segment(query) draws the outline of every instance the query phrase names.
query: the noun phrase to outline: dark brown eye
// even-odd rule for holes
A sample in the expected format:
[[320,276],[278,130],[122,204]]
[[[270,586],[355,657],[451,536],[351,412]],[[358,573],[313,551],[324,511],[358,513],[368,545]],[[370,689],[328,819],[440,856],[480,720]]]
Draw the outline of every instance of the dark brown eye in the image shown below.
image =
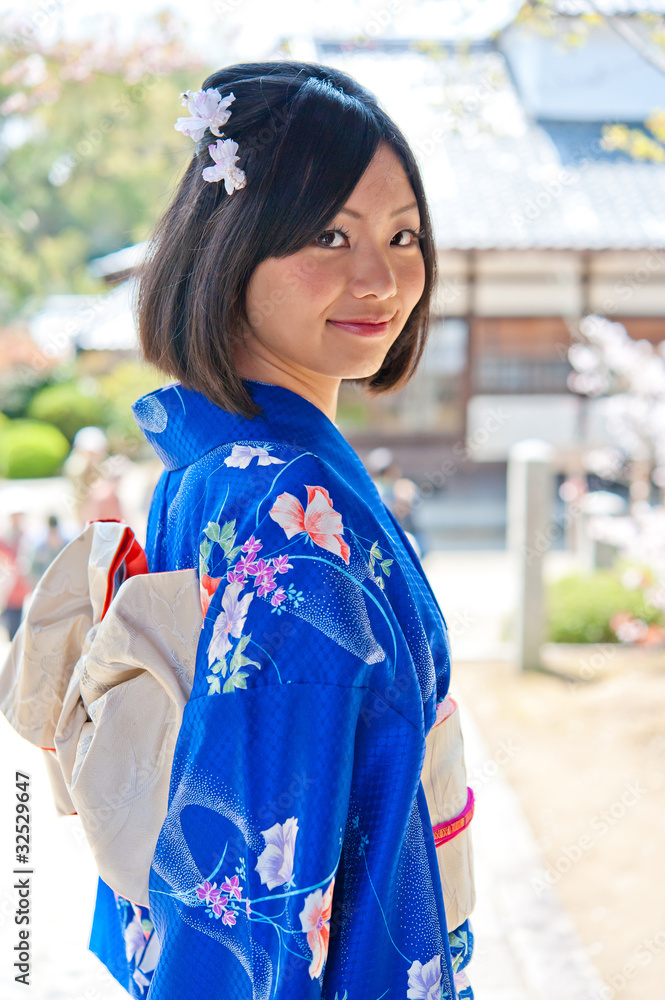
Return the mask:
[[408,246],[417,245],[419,237],[423,235],[422,232],[411,229],[403,229],[398,232],[394,238],[399,237],[404,233],[409,234],[412,238],[407,242],[402,242],[397,245],[404,246]]
[[[344,230],[340,229],[326,230],[318,236],[316,240],[317,245],[327,247],[325,248],[331,248],[330,242],[321,243],[320,241],[326,238],[330,238],[334,239],[338,234],[348,239],[349,234]],[[338,244],[337,246],[343,246],[343,244]],[[332,247],[333,249],[338,247]]]

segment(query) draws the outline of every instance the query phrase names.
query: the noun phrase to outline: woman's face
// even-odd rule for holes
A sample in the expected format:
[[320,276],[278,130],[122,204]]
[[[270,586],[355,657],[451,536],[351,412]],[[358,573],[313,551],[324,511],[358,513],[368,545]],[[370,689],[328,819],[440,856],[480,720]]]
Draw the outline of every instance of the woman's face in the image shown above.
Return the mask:
[[[239,358],[239,371],[251,375],[251,361],[306,378],[313,375],[339,379],[367,377],[376,372],[422,294],[425,281],[425,268],[417,234],[421,222],[414,193],[399,159],[389,146],[383,142],[347,201],[331,225],[308,246],[287,257],[266,259],[256,268],[249,282],[246,303],[249,326]],[[348,325],[349,321],[365,322],[366,326]]]

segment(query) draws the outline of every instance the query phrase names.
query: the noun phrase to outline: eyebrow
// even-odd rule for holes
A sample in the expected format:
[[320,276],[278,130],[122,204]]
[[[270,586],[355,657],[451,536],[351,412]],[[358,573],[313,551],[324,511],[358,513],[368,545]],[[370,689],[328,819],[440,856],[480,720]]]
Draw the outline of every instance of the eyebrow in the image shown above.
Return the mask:
[[[391,213],[391,218],[395,217],[411,209],[419,207],[415,201]],[[362,219],[363,217],[361,214],[347,208],[342,208],[338,211],[348,214],[357,219]]]

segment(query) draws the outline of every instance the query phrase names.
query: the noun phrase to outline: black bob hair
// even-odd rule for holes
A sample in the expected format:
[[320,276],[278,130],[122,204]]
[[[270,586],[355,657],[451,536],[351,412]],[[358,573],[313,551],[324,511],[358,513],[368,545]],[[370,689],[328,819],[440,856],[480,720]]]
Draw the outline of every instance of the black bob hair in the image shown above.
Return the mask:
[[151,235],[145,260],[138,273],[137,314],[140,342],[146,360],[187,387],[198,390],[223,409],[250,417],[260,411],[233,365],[233,343],[248,321],[245,309],[246,290],[254,269],[267,258],[288,256],[310,244],[331,223],[356,186],[381,142],[387,143],[400,160],[413,189],[420,214],[421,230],[420,244],[425,266],[425,290],[375,374],[355,380],[375,394],[400,387],[411,378],[424,348],[429,322],[430,301],[436,278],[436,250],[421,175],[406,138],[369,91],[344,72],[322,64],[287,61],[232,64],[208,76],[201,89],[216,88],[223,97],[234,94],[229,124],[221,130],[238,143],[238,167],[246,172],[247,185],[228,196],[223,182],[211,183],[202,178],[202,168],[212,163],[207,146],[217,140],[208,129],[198,144],[173,199]]

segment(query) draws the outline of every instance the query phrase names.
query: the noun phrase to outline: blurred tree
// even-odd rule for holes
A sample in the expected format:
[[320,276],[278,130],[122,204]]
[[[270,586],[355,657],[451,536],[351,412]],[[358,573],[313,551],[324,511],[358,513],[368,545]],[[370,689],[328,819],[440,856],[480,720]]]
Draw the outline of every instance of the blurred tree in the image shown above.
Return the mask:
[[2,424],[0,431],[0,476],[8,478],[21,478],[48,477],[55,474],[70,451],[69,443],[65,437],[55,426],[35,420],[8,420]]
[[[630,17],[620,14],[605,14],[594,0],[586,0],[591,12],[573,17],[562,17],[562,5],[559,0],[526,0],[514,21],[548,35],[558,34],[564,44],[572,47],[583,45],[594,27],[604,24],[617,34],[646,61],[660,72],[665,74],[665,18],[659,14],[643,11],[633,13]],[[665,162],[665,109],[656,107],[644,121],[645,131],[622,124],[605,125],[603,129],[603,146],[608,150],[620,150],[639,160],[654,162]]]
[[[209,71],[199,57],[187,51],[180,40],[184,36],[183,23],[167,10],[155,16],[147,34],[134,40],[130,49],[119,46],[113,33],[103,40],[41,42],[36,38],[27,38],[4,22],[0,45],[0,322],[30,314],[45,295],[52,293],[91,293],[104,288],[86,272],[88,260],[145,239],[166,203],[191,153],[191,143],[172,127],[181,110],[178,94],[186,89],[195,89]],[[225,37],[220,38],[220,63],[224,61]]]
[[27,408],[27,417],[51,424],[59,429],[71,443],[78,430],[87,425],[106,426],[109,408],[108,402],[97,393],[87,392],[77,382],[73,381],[44,387],[33,396]]

